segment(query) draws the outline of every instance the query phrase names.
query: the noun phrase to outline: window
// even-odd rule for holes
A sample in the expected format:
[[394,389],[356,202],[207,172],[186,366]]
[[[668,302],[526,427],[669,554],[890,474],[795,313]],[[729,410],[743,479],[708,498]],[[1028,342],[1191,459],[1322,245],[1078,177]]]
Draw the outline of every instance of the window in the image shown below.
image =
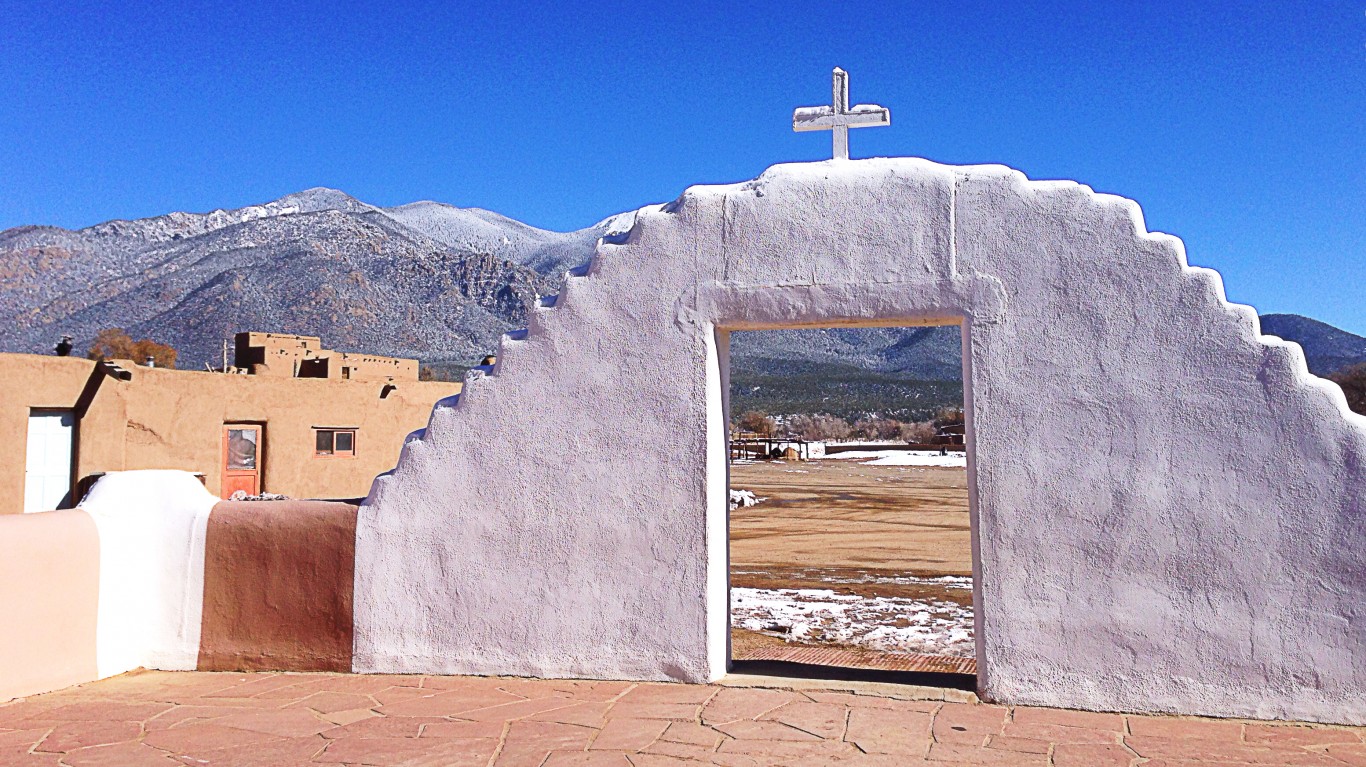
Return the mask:
[[254,428],[229,428],[227,432],[227,451],[226,468],[230,470],[255,470],[257,462],[257,452],[258,430]]
[[356,429],[315,429],[315,456],[354,456]]

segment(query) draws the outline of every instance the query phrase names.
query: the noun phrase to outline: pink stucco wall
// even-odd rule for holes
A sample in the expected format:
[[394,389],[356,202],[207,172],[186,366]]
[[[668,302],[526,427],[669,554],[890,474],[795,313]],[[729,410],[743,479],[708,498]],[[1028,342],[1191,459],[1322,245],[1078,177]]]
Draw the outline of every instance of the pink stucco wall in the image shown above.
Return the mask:
[[99,584],[99,540],[94,522],[84,510],[67,510],[25,515],[0,515],[0,701],[96,679],[96,624]]

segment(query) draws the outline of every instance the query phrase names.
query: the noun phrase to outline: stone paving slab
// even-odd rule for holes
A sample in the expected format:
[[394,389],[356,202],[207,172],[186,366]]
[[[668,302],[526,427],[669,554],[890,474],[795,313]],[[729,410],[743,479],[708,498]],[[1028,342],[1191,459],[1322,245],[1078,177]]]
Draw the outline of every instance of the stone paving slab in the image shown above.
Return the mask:
[[0,764],[52,767],[150,767],[290,765],[445,767],[556,767],[562,765],[633,767],[804,767],[808,766],[871,767],[986,765],[1058,767],[1234,767],[1241,765],[1366,766],[1366,728],[1115,714],[983,704],[921,688],[806,681],[784,688],[779,680],[729,680],[724,686],[464,677],[142,671],[0,705]]

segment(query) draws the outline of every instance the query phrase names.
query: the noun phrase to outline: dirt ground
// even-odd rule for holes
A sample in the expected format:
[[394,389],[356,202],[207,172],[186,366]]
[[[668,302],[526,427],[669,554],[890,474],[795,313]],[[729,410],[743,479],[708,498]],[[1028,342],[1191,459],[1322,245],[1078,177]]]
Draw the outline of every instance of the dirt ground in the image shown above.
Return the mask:
[[731,570],[787,570],[845,568],[922,576],[972,575],[966,473],[962,468],[863,465],[857,459],[743,463],[731,467],[731,488],[749,490],[768,501],[731,512]]
[[[730,520],[732,586],[771,589],[818,588],[873,597],[901,597],[949,600],[970,606],[971,590],[905,581],[942,576],[971,576],[972,570],[966,471],[961,468],[865,465],[857,459],[740,463],[731,466],[731,488],[751,491],[764,501],[756,506],[732,510]],[[736,628],[732,633],[733,657],[743,658],[748,649],[784,643],[785,639]]]

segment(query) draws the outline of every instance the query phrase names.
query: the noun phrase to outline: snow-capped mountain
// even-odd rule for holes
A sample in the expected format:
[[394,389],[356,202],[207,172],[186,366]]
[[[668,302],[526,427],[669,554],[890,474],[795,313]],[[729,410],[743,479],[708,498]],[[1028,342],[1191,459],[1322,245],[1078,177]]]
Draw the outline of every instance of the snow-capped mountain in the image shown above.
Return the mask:
[[257,329],[320,336],[337,348],[440,360],[468,361],[492,350],[500,333],[525,322],[527,305],[540,295],[553,292],[561,276],[550,269],[586,263],[604,227],[564,234],[537,229],[486,211],[423,202],[385,210],[331,189],[315,188],[260,205],[201,213],[176,213],[129,221],[112,221],[75,231],[54,227],[26,226],[0,232],[0,321],[9,329],[1,342],[4,351],[45,352],[62,334],[74,335],[77,348],[84,348],[101,328],[118,327],[177,346],[183,368],[218,360],[223,339],[240,330]]

